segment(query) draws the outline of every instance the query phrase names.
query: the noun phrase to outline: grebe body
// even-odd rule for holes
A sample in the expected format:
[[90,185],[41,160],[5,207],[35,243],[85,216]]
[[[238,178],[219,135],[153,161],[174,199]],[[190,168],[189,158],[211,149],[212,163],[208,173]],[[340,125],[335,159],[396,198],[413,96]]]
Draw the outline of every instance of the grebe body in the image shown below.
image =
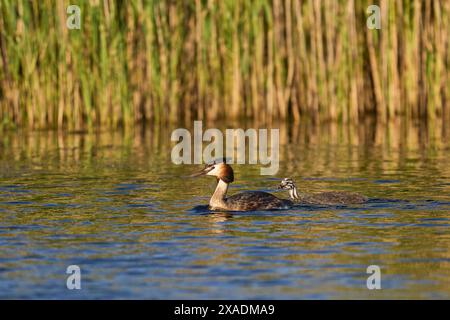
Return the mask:
[[287,209],[293,206],[293,202],[285,199],[280,199],[270,193],[258,191],[243,192],[227,197],[228,185],[234,181],[234,174],[232,168],[224,162],[207,165],[203,170],[191,176],[208,175],[217,177],[217,186],[209,202],[209,208],[212,210],[239,211],[275,210]]
[[314,194],[299,194],[295,185],[292,179],[286,178],[280,183],[279,189],[289,190],[289,194],[291,199],[297,203],[306,204],[338,205],[343,204],[358,204],[363,203],[368,201],[368,198],[362,195],[356,193],[342,192],[334,192],[336,191],[318,193]]

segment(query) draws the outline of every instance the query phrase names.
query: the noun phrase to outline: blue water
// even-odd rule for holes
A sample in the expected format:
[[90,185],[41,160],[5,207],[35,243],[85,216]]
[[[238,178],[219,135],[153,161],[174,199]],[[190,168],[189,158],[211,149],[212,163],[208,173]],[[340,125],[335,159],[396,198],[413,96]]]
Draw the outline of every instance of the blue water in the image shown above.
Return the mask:
[[[371,149],[371,152],[344,144],[284,144],[279,173],[274,177],[259,176],[259,166],[235,166],[236,181],[230,188],[230,194],[245,190],[265,190],[284,198],[288,195],[276,189],[280,179],[286,176],[292,177],[303,192],[342,190],[363,193],[372,199],[366,204],[347,206],[316,206],[300,205],[285,211],[232,213],[209,211],[206,206],[214,188],[215,178],[186,179],[196,166],[175,166],[170,161],[170,145],[163,142],[152,144],[138,136],[108,133],[61,137],[54,133],[43,132],[11,137],[0,151],[0,298],[57,299],[230,299],[362,299],[450,298],[450,185],[449,148],[438,143],[424,149]],[[68,265],[78,265],[81,270],[81,290],[69,290],[66,286]],[[368,265],[378,265],[381,269],[381,290],[367,290]]]

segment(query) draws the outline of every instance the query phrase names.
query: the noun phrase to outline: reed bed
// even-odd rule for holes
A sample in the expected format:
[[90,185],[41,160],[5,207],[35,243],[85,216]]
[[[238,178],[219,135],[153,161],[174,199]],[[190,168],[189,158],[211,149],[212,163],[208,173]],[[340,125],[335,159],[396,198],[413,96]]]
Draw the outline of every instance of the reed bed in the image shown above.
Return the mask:
[[[0,0],[0,126],[28,126],[34,128],[60,128],[79,129],[96,126],[116,127],[144,123],[163,125],[170,122],[225,119],[234,120],[251,118],[262,122],[311,120],[316,122],[335,121],[353,124],[370,115],[383,122],[396,118],[429,120],[448,117],[450,55],[450,0],[345,1],[325,0],[252,0],[129,1],[95,0],[77,1],[81,11],[81,30],[71,30],[66,27],[68,1],[24,1]],[[381,29],[367,29],[367,8],[373,2],[381,7]]]

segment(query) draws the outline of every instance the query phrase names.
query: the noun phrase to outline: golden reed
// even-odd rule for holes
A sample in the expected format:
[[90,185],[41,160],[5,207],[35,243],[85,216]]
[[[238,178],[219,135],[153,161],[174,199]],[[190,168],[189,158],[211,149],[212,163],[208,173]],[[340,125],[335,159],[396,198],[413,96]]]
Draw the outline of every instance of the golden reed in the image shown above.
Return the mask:
[[[248,0],[132,1],[92,0],[81,2],[81,30],[69,30],[66,26],[68,1],[19,1],[0,0],[0,127],[64,128],[78,129],[100,125],[113,128],[138,123],[161,124],[180,121],[189,122],[194,119],[215,120],[253,119],[262,122],[311,120],[315,122],[334,121],[353,123],[370,116],[382,122],[397,118],[430,120],[448,118],[450,94],[449,76],[450,62],[450,0],[341,1],[331,0]],[[371,30],[366,27],[367,7],[372,4],[380,5],[381,13],[381,30]]]

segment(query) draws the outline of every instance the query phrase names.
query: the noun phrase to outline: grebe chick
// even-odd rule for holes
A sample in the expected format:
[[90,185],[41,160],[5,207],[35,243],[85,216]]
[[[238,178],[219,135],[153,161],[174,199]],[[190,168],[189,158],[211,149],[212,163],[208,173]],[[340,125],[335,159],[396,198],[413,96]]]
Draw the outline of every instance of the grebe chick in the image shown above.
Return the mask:
[[209,206],[210,210],[241,211],[269,210],[286,209],[290,208],[293,204],[291,200],[280,199],[269,193],[257,191],[245,192],[240,193],[227,197],[228,185],[234,181],[234,174],[231,166],[223,162],[208,165],[199,172],[190,176],[195,176],[208,175],[217,177],[217,185],[214,193],[209,202]]
[[368,201],[367,197],[360,195],[356,193],[342,192],[325,192],[313,194],[299,194],[293,180],[289,178],[284,178],[279,186],[279,189],[284,189],[289,191],[290,198],[294,201],[304,204],[321,204],[328,205],[351,204],[358,204],[363,203]]

